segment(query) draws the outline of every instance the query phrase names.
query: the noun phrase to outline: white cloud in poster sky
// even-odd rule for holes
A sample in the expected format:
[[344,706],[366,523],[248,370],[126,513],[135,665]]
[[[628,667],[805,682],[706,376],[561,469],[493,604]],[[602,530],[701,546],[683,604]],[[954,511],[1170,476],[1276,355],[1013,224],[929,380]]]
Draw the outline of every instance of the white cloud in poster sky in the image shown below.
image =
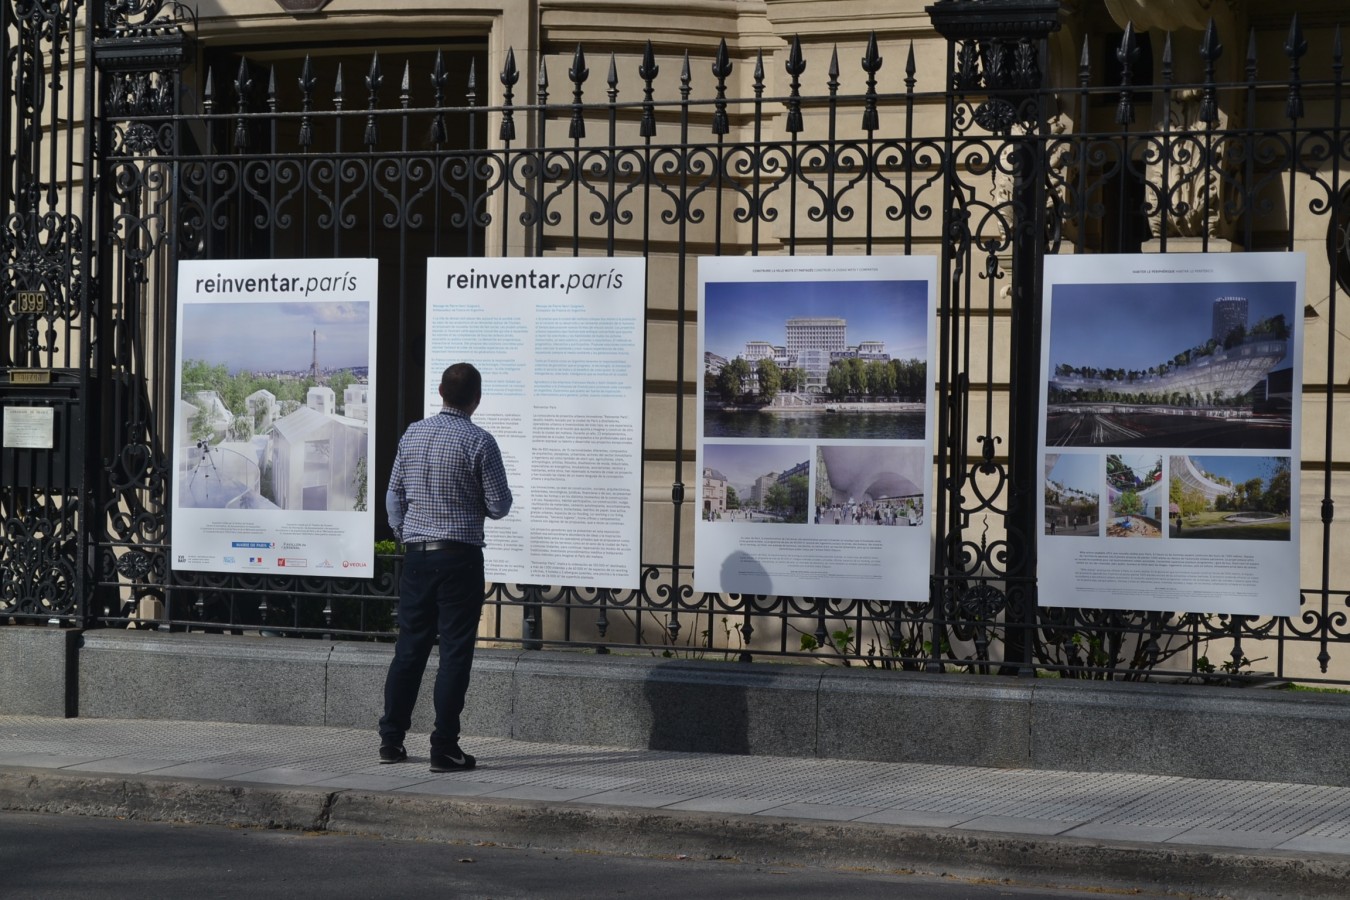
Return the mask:
[[224,364],[232,371],[296,371],[310,367],[317,332],[319,366],[324,369],[367,367],[369,363],[370,302],[263,303],[243,303],[190,303],[183,306],[181,323],[183,360],[198,359],[213,365]]

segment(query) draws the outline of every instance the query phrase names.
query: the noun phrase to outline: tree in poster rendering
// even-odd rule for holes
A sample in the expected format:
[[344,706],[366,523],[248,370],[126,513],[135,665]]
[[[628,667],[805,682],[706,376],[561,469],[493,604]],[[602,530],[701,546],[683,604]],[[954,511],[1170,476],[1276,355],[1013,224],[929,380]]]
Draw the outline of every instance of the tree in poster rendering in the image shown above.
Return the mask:
[[1286,515],[1291,508],[1291,463],[1288,457],[1273,457],[1272,462],[1272,469],[1264,495],[1267,511]]
[[804,523],[806,519],[808,484],[806,475],[793,475],[784,482],[778,482],[772,485],[766,493],[765,504],[781,521],[791,523]]
[[782,372],[782,389],[787,392],[799,392],[805,390],[808,380],[808,375],[805,369],[799,368],[790,368]]
[[722,369],[718,379],[719,391],[726,402],[738,402],[745,390],[745,387],[750,375],[750,369],[747,361],[739,357],[729,361]]
[[760,401],[766,404],[771,403],[780,391],[782,383],[781,371],[776,363],[772,359],[763,358],[757,361],[756,370],[758,381]]
[[347,387],[356,383],[356,377],[349,371],[344,369],[333,373],[328,380],[328,387],[334,392],[336,404],[345,415],[345,392]]
[[866,374],[869,394],[877,398],[890,396],[896,393],[896,378],[895,369],[886,362],[872,360],[867,363]]
[[1139,515],[1143,510],[1143,503],[1139,494],[1132,490],[1127,490],[1122,493],[1114,504],[1114,513],[1124,516]]
[[197,411],[193,416],[190,423],[192,441],[197,442],[210,441],[216,436],[207,410],[203,408]]
[[808,478],[804,475],[793,475],[788,480],[788,498],[790,510],[790,521],[805,522],[806,517],[808,490]]
[[847,372],[843,366],[836,364],[829,368],[826,379],[826,387],[830,396],[835,399],[842,399],[847,395],[849,386]]
[[1176,506],[1181,516],[1189,518],[1197,515],[1205,510],[1207,503],[1204,493],[1197,488],[1186,486],[1180,478],[1172,478],[1169,487],[1169,501]]

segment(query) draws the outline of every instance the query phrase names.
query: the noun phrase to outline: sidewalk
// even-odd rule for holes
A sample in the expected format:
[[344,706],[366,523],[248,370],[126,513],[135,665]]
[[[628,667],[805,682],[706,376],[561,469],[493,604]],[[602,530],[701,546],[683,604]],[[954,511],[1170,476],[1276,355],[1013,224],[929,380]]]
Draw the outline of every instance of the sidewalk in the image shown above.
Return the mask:
[[472,773],[430,774],[426,735],[410,735],[408,763],[379,765],[374,730],[184,722],[74,719],[0,716],[0,808],[173,821],[220,823],[648,855],[735,858],[754,863],[871,867],[1054,884],[1187,892],[1210,896],[1344,896],[1350,893],[1350,788],[1134,775],[1016,770],[596,748],[466,737],[463,745],[481,761]]

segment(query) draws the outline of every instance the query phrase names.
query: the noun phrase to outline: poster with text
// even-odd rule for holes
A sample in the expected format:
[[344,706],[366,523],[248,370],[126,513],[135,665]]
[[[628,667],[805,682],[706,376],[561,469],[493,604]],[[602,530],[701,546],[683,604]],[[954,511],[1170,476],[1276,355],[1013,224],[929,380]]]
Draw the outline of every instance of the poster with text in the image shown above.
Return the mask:
[[493,434],[500,447],[515,503],[506,519],[486,522],[485,566],[489,581],[511,583],[580,585],[628,590],[639,586],[645,287],[645,258],[435,258],[428,260],[425,413],[432,416],[442,407],[437,388],[444,368],[460,361],[476,365],[483,377],[483,400],[472,420]]
[[184,261],[179,264],[172,557],[174,568],[203,571],[295,574],[305,576],[371,577],[374,558],[373,486],[369,475],[373,452],[377,263],[369,259],[277,259],[273,260]]
[[694,588],[701,591],[908,601],[926,601],[931,563],[932,411],[936,260],[931,257],[704,257],[698,261],[701,370],[698,375],[698,479]]
[[1046,257],[1039,452],[1045,481],[1038,495],[1040,597],[1044,605],[1151,611],[1286,616],[1298,613],[1299,536],[1298,531],[1302,334],[1305,258],[1296,252],[1063,256]]

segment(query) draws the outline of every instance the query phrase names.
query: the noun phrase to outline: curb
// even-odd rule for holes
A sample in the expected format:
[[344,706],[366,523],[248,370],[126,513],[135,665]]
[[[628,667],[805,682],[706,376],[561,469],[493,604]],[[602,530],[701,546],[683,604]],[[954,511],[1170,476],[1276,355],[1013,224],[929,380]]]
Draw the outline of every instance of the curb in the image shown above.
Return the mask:
[[0,769],[0,810],[367,835],[398,840],[425,840],[639,856],[732,860],[761,865],[872,869],[1060,887],[1149,890],[1206,896],[1279,897],[1342,897],[1350,880],[1350,861],[1328,855],[1153,845],[1057,837],[1012,837],[994,833],[849,822],[832,823],[708,813],[386,793],[163,778],[84,775],[40,769]]

